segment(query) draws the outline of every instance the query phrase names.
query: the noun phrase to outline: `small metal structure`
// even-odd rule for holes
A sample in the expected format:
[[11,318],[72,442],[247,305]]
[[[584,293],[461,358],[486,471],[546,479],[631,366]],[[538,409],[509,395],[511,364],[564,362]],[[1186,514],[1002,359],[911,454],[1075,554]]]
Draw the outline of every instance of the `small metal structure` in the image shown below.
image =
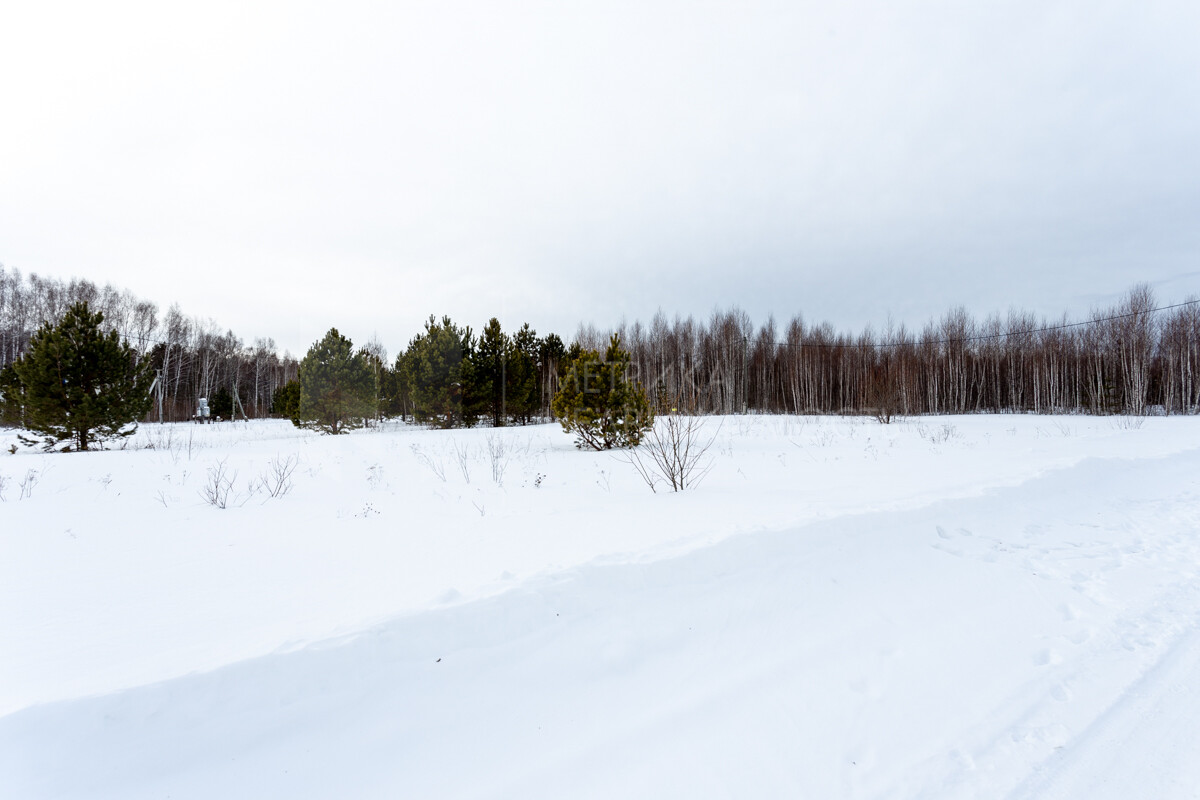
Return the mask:
[[209,423],[212,421],[211,412],[207,402],[207,398],[201,397],[198,402],[197,412],[192,419],[199,423]]

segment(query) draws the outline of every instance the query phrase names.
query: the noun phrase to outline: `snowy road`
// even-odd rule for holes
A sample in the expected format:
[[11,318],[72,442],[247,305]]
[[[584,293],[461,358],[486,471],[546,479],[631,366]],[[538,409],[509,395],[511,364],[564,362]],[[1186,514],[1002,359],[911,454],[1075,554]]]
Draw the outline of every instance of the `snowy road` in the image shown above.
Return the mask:
[[1109,710],[1035,770],[1031,778],[1012,795],[1013,799],[1066,800],[1085,797],[1094,800],[1124,800],[1128,798],[1200,798],[1200,628],[1194,627],[1171,644],[1159,662],[1119,697]]

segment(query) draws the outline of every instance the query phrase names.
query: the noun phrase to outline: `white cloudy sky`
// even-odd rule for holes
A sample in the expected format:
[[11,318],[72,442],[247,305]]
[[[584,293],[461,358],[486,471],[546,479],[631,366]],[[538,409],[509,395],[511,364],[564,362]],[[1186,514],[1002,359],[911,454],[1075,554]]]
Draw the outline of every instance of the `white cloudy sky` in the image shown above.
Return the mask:
[[333,325],[360,342],[376,331],[394,354],[433,312],[479,327],[490,316],[570,335],[581,319],[605,325],[666,311],[705,316],[716,306],[740,305],[755,317],[803,315],[853,329],[892,318],[917,324],[959,303],[981,314],[1017,306],[1047,314],[1084,313],[1140,281],[1150,282],[1163,303],[1200,291],[1200,4],[1193,2],[869,2],[537,1],[96,3],[8,2],[0,26],[0,262],[27,272],[115,283],[165,307],[174,301],[249,338],[268,335],[297,352]]

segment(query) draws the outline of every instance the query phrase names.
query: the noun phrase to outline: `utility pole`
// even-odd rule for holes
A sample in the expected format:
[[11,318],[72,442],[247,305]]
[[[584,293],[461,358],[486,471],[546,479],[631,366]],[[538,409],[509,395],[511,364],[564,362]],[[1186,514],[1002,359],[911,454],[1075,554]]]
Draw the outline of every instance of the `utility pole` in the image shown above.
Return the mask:
[[743,335],[743,351],[742,355],[743,371],[742,400],[742,414],[748,413],[749,377],[748,346],[748,336]]

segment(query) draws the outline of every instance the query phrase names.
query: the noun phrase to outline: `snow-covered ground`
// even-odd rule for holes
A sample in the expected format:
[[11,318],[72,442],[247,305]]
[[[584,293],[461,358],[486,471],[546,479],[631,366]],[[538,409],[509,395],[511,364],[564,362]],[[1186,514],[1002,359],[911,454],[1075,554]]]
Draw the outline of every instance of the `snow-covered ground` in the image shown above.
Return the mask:
[[[124,451],[49,455],[0,453],[0,798],[964,797],[1200,797],[1200,418],[974,417],[912,419],[885,426],[863,419],[747,417],[711,418],[713,469],[695,491],[655,495],[620,457],[577,451],[557,426],[442,432],[395,425],[342,437],[321,437],[275,422],[145,426]],[[225,509],[203,498],[217,469],[233,479]],[[294,462],[291,492],[269,497],[274,466]]]

